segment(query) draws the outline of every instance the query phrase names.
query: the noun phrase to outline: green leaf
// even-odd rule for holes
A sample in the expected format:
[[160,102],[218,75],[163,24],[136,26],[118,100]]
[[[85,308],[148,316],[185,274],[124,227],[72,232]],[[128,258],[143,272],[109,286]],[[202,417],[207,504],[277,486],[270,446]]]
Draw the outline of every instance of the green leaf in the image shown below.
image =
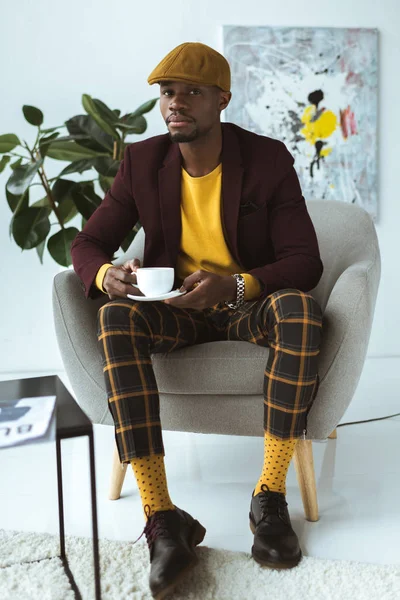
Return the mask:
[[155,98],[151,100],[146,102],[141,105],[132,113],[131,114],[132,117],[134,117],[145,114],[146,113],[153,109],[156,103],[159,99],[160,98]]
[[115,113],[116,116],[119,117],[121,113],[122,112],[118,109],[113,109],[113,111],[111,112]]
[[11,159],[11,156],[7,155],[5,155],[1,158],[0,163],[0,173],[3,172],[3,171],[8,163]]
[[[59,216],[62,224],[64,225],[77,215],[78,211],[73,201],[72,197],[66,197],[58,207],[57,210]],[[47,197],[45,197],[40,200],[32,204],[33,207],[38,206],[49,206],[49,201]]]
[[[98,152],[85,148],[79,145],[73,141],[60,142],[57,140],[51,143],[47,151],[47,156],[54,159],[58,160],[69,161],[75,161],[81,159],[85,159],[98,156],[99,154]],[[106,153],[103,154],[107,155]]]
[[[66,121],[65,124],[70,134],[77,139],[77,143],[83,146],[102,153],[106,150],[112,153],[114,141],[112,136],[104,132],[90,115],[78,115]],[[79,134],[85,134],[86,139],[78,139]]]
[[4,134],[0,136],[0,153],[6,153],[12,151],[16,146],[21,144],[21,143],[18,137],[14,134]]
[[40,263],[43,264],[43,256],[44,250],[46,246],[46,240],[43,240],[37,247],[36,245],[36,250],[39,257]]
[[94,166],[97,172],[104,176],[109,177],[115,177],[118,171],[120,165],[120,161],[115,160],[110,157],[99,157],[94,161]]
[[62,170],[58,177],[58,178],[63,176],[69,174],[77,172],[81,173],[92,168],[94,164],[97,159],[95,157],[90,159],[81,159],[73,162]]
[[89,136],[88,135],[83,133],[78,133],[80,134],[64,136],[58,138],[56,142],[79,141],[83,141],[87,140]]
[[39,145],[50,143],[51,140],[55,140],[57,137],[59,141],[60,140],[64,138],[58,138],[58,137],[60,134],[60,132],[55,132],[48,135],[42,136],[39,140]]
[[47,196],[46,196],[31,204],[32,207],[41,207],[50,206],[50,202]]
[[[78,214],[77,209],[73,201],[72,197],[65,197],[62,202],[57,208],[58,215],[60,218],[62,224],[64,225]],[[53,211],[53,209],[50,204],[49,200],[47,196],[46,196],[31,205],[33,207],[37,207],[50,206]]]
[[58,209],[57,211],[63,225],[74,217],[78,212],[71,193],[72,188],[76,185],[75,181],[64,179],[57,179],[53,185],[52,192],[53,198],[58,205]]
[[99,177],[99,183],[102,189],[106,194],[109,189],[111,189],[114,179],[114,177],[107,177],[100,174]]
[[77,183],[71,191],[72,197],[77,208],[81,215],[85,217],[88,220],[93,213],[101,203],[102,199],[94,192],[93,184],[87,183],[83,184],[81,183]]
[[93,101],[99,114],[105,121],[111,125],[114,125],[118,118],[117,116],[105,103],[98,99],[93,99]]
[[98,111],[98,108],[93,99],[87,94],[82,94],[82,103],[84,108],[88,114],[92,116],[101,129],[110,135],[117,140],[121,139],[118,132],[108,123],[102,118]]
[[6,188],[14,195],[22,195],[29,186],[36,174],[38,170],[44,162],[42,158],[37,161],[22,166],[16,167],[8,180],[6,184]]
[[146,102],[140,106],[133,112],[127,114],[120,118],[116,126],[120,129],[124,130],[125,134],[141,134],[145,132],[147,128],[147,122],[143,115],[153,109],[158,99],[159,98],[155,98],[151,100]]
[[29,206],[29,187],[24,194],[20,195],[13,195],[6,187],[6,195],[7,201],[12,212],[16,213],[17,209]]
[[24,105],[22,109],[25,119],[31,124],[35,126],[40,126],[43,122],[43,114],[41,110],[33,106],[28,105]]
[[76,206],[72,197],[66,197],[63,201],[58,208],[58,212],[62,223],[64,225],[71,220],[78,214],[78,210]]
[[138,117],[127,119],[125,123],[118,122],[118,128],[123,129],[126,134],[140,134],[144,133],[147,128],[147,123],[146,119],[142,116],[138,116]]
[[45,239],[50,230],[50,226],[49,215],[52,210],[48,207],[29,207],[20,211],[13,219],[12,233],[15,241],[22,250],[27,250],[35,247]]
[[54,183],[51,189],[53,198],[57,204],[62,202],[66,197],[70,195],[71,190],[74,185],[76,185],[76,182],[71,180],[59,178]]
[[56,132],[44,137],[42,137],[39,141],[39,150],[42,157],[43,159],[47,153],[49,143],[53,140],[57,138],[59,136],[59,132]]
[[55,261],[62,266],[69,267],[72,263],[70,248],[73,241],[79,232],[78,228],[72,227],[68,228],[64,228],[49,238],[47,246],[50,254]]
[[46,129],[41,129],[41,132],[45,134],[54,132],[55,131],[58,129],[61,129],[65,126],[59,126],[55,127]]
[[25,193],[20,196],[15,196],[6,189],[6,195],[8,203],[13,213],[13,215],[9,225],[9,236],[11,239],[13,228],[14,218],[23,210],[29,207],[29,187],[25,192]]
[[20,157],[9,165],[11,169],[15,170],[15,168],[20,166],[22,162],[23,159]]

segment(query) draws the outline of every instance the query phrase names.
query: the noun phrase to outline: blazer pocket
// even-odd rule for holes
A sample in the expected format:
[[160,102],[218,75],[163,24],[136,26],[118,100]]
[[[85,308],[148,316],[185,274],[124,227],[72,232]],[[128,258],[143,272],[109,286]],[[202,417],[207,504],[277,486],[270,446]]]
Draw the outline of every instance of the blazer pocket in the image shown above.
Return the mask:
[[239,221],[247,220],[245,218],[251,217],[255,215],[260,216],[263,210],[266,210],[266,204],[258,205],[251,202],[239,205]]

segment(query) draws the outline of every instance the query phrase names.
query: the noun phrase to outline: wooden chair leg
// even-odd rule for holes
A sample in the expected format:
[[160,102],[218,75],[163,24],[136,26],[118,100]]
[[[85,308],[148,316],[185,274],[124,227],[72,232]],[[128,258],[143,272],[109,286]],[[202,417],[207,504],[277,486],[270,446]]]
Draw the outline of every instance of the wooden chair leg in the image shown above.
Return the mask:
[[110,500],[116,500],[120,498],[120,496],[125,476],[128,463],[121,464],[116,444],[115,443],[114,450],[113,461],[111,477],[109,497]]
[[299,439],[296,445],[295,452],[293,458],[295,468],[302,499],[306,520],[314,522],[319,520],[318,509],[316,486],[312,445],[312,441]]
[[337,439],[337,430],[336,427],[328,437],[328,439]]

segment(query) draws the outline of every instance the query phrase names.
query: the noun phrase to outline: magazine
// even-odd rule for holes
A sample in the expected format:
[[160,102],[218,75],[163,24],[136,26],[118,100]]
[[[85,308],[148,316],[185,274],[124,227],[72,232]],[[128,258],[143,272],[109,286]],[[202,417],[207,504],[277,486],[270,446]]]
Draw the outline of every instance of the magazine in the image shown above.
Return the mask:
[[14,446],[27,441],[51,441],[54,437],[55,430],[54,426],[49,432],[51,436],[46,436],[52,416],[54,411],[56,396],[28,397],[16,400],[0,400],[0,448]]

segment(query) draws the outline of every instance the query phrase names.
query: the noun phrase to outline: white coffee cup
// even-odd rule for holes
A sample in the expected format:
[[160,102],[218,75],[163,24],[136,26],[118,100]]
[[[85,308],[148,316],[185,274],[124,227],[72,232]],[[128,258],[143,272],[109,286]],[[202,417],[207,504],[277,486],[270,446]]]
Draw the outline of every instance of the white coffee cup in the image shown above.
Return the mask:
[[168,293],[172,290],[174,282],[174,268],[168,267],[141,267],[135,271],[137,279],[137,285],[136,285],[145,296],[153,297]]

